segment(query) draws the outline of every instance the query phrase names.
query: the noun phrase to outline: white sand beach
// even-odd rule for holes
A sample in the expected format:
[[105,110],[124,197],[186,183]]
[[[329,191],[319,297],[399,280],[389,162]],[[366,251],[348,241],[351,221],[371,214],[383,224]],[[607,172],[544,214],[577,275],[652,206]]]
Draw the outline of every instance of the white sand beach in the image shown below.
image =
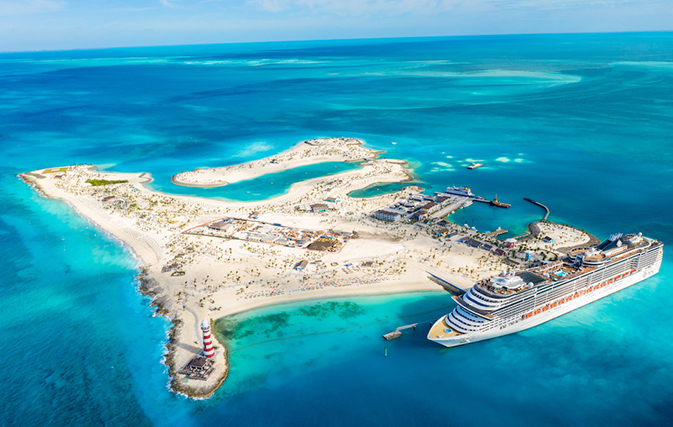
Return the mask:
[[[241,165],[179,174],[180,180],[191,185],[223,184],[315,162],[369,158],[368,162],[355,170],[295,183],[286,194],[270,200],[255,202],[231,202],[158,193],[143,186],[152,179],[145,173],[100,172],[91,166],[77,165],[35,171],[21,175],[24,180],[33,184],[46,196],[63,200],[94,224],[126,244],[143,262],[142,291],[152,296],[160,314],[167,316],[173,321],[167,355],[173,390],[194,397],[209,396],[225,380],[228,370],[225,345],[217,342],[216,371],[205,381],[189,379],[177,372],[201,350],[200,322],[268,305],[300,300],[352,295],[394,293],[427,290],[443,291],[443,287],[431,278],[429,273],[440,276],[456,287],[467,289],[477,280],[512,268],[504,257],[460,243],[466,237],[488,238],[456,224],[448,224],[448,234],[438,235],[429,228],[413,224],[391,223],[371,218],[371,212],[386,206],[415,189],[364,199],[355,199],[348,196],[351,191],[382,182],[404,182],[410,180],[404,162],[376,159],[376,152],[363,147],[360,140],[329,138],[314,141],[314,145],[303,143],[281,154]],[[233,238],[226,238],[186,233],[194,228],[212,231],[208,225],[222,218],[235,218],[246,227],[254,214],[249,226],[265,228],[278,223],[290,233],[329,231],[340,239],[340,249],[334,252]],[[536,240],[529,245],[545,250],[588,242],[588,235],[571,227],[544,223],[542,232],[558,241],[547,245]],[[331,208],[318,212],[303,207],[331,199]]]

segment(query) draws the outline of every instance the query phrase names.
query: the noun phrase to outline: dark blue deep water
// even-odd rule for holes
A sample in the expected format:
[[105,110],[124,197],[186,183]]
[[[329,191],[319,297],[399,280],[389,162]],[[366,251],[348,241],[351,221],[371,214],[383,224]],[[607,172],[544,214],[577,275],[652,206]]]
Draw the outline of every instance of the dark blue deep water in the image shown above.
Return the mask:
[[[0,255],[3,261],[0,282],[0,425],[318,426],[336,425],[426,426],[521,425],[661,426],[673,424],[673,327],[668,306],[673,299],[673,255],[667,250],[660,275],[529,331],[448,351],[424,339],[422,331],[389,343],[386,358],[380,336],[409,319],[434,320],[452,305],[446,293],[428,293],[319,301],[267,308],[218,321],[220,335],[232,328],[243,332],[230,338],[232,371],[223,388],[208,401],[190,401],[167,392],[167,372],[161,361],[168,322],[155,316],[135,287],[136,261],[121,245],[80,218],[64,203],[40,197],[15,176],[22,171],[81,162],[98,164],[112,170],[152,172],[161,191],[196,194],[170,184],[170,176],[186,169],[239,163],[277,153],[304,139],[326,136],[356,136],[388,157],[408,160],[418,184],[432,192],[453,184],[470,186],[475,193],[514,204],[508,211],[475,204],[452,218],[485,231],[501,226],[516,234],[541,215],[540,209],[521,200],[524,195],[549,205],[554,221],[574,224],[603,238],[615,231],[638,232],[673,243],[673,35],[668,33],[636,34],[547,35],[220,45],[2,54],[0,58]],[[312,169],[274,178],[274,188],[262,181],[238,184],[237,193],[258,200],[277,195],[298,178],[322,172]],[[387,189],[376,185],[357,194],[364,197]],[[225,188],[204,195],[232,199]],[[472,160],[486,164],[476,171],[464,169]]]

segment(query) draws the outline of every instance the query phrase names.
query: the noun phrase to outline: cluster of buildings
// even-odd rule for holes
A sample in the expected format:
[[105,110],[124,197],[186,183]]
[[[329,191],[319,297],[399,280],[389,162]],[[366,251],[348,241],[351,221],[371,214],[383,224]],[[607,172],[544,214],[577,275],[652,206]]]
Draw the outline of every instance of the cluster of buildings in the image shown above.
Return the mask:
[[[493,253],[499,256],[507,256],[506,252],[502,249],[503,245],[506,248],[515,248],[518,242],[515,238],[510,238],[500,243],[500,247],[492,244],[483,242],[471,237],[466,237],[459,240],[462,243],[472,247],[485,250]],[[530,250],[526,250],[523,255],[523,259],[519,257],[507,257],[506,260],[510,265],[519,266],[525,261],[543,261],[543,258],[538,254]],[[549,242],[553,242],[553,239],[546,237],[544,241]]]
[[298,205],[297,208],[299,211],[306,212],[310,212],[317,213],[326,212],[330,210],[336,210],[339,208],[340,200],[335,197],[328,197],[324,200],[318,201],[313,203],[309,203]]
[[380,220],[393,222],[402,221],[418,221],[426,218],[427,216],[440,208],[442,203],[447,198],[434,197],[419,193],[409,195],[407,198],[397,200],[392,204],[386,207],[373,212],[372,216]]
[[482,242],[471,237],[466,237],[459,240],[462,243],[472,247],[482,249],[493,253],[499,256],[505,256],[506,254],[504,250],[497,246],[487,243]]
[[474,196],[469,190],[458,192],[452,190],[456,187],[450,187],[444,192],[436,192],[434,196],[431,196],[420,193],[411,194],[405,198],[399,199],[392,204],[384,208],[374,211],[371,215],[375,218],[384,221],[396,222],[399,221],[407,222],[422,221],[428,219],[432,215],[442,210],[442,216],[447,215],[457,209],[470,205]]
[[184,232],[188,234],[200,235],[241,240],[253,242],[280,245],[289,247],[330,252],[339,252],[347,242],[351,234],[332,230],[322,230],[314,231],[283,226],[277,223],[272,224],[257,220],[226,217],[210,223],[195,227]]

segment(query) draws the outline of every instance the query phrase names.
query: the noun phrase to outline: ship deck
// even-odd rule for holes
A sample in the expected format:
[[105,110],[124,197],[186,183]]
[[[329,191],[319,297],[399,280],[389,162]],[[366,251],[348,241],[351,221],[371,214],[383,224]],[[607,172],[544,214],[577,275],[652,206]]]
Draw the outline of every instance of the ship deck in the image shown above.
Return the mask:
[[[527,274],[527,276],[522,278],[526,282],[532,282],[536,288],[554,282],[573,279],[597,269],[603,265],[586,265],[578,266],[569,258],[565,258],[545,265],[527,269],[517,275]],[[587,257],[587,261],[593,261],[606,260],[605,264],[609,264],[617,262],[661,244],[660,242],[644,240],[635,244],[624,246],[620,252],[614,253],[607,256],[603,254],[594,255]],[[524,287],[518,289],[494,288],[487,279],[479,282],[475,285],[487,295],[491,297],[498,298],[508,297],[528,289]],[[575,256],[580,253],[589,249],[587,248],[579,248],[569,252]]]
[[464,334],[454,330],[446,323],[446,317],[443,317],[442,319],[434,324],[428,333],[428,339],[434,339],[447,338]]

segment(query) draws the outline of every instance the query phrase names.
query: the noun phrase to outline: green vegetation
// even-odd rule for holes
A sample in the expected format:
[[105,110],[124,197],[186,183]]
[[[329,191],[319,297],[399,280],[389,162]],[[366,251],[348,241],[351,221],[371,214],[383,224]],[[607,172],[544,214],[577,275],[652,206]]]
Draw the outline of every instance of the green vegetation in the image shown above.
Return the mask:
[[61,167],[59,168],[54,168],[46,169],[42,172],[45,173],[54,173],[67,172],[68,168],[69,167]]
[[115,184],[127,183],[129,181],[125,180],[115,180],[95,179],[89,179],[85,182],[90,184],[93,186],[101,186]]

